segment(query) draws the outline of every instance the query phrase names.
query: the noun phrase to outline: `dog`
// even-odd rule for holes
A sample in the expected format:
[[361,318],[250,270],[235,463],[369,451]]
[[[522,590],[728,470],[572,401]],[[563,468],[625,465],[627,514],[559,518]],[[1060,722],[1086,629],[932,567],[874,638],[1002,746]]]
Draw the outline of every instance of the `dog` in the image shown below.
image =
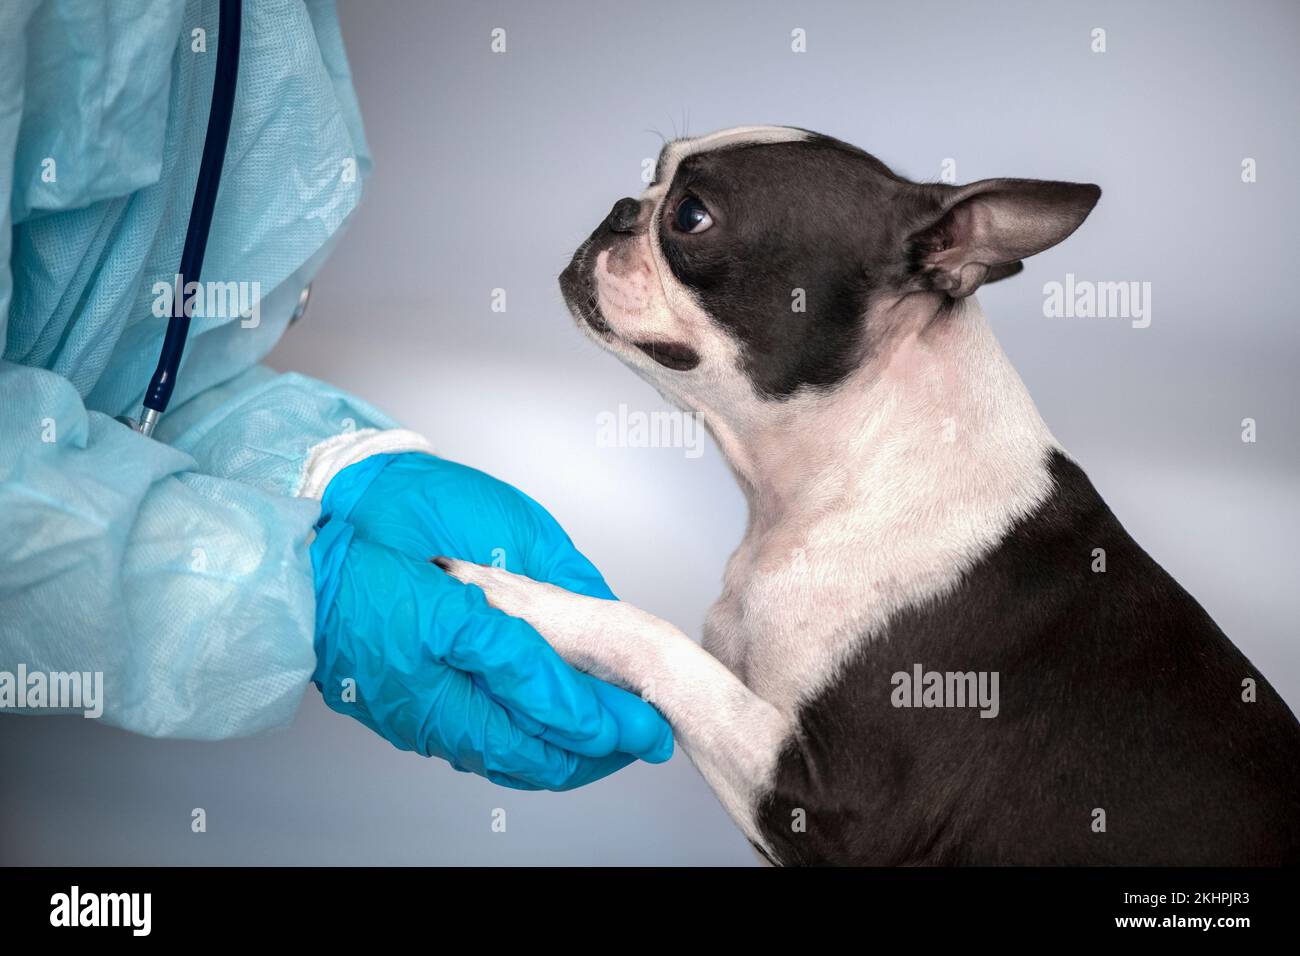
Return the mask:
[[581,596],[498,569],[439,558],[450,575],[482,589],[491,605],[531,623],[572,665],[641,694],[659,708],[723,805],[761,855],[774,864],[956,865],[965,864],[1276,864],[1300,860],[1300,727],[1284,702],[1192,597],[1135,543],[1047,429],[972,293],[1021,270],[1023,260],[1062,241],[1081,225],[1101,196],[1097,185],[1000,178],[959,185],[912,183],[860,148],[797,127],[744,127],[666,144],[643,196],[620,199],[564,269],[559,284],[578,326],[678,405],[701,414],[749,501],[748,530],[726,567],[723,592],[708,614],[702,647],[667,622],[628,604]]

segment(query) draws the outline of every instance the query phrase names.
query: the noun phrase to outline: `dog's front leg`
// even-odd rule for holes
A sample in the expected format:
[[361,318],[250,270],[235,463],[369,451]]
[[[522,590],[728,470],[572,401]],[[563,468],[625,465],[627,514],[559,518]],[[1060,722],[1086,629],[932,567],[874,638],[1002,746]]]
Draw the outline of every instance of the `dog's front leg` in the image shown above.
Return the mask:
[[671,624],[627,603],[584,596],[499,569],[440,557],[436,563],[459,581],[481,587],[490,605],[529,622],[573,666],[632,691],[656,706],[671,724],[678,739],[723,804],[753,842],[764,845],[752,815],[756,801],[770,785],[778,754],[791,732],[791,722],[771,704],[757,696],[727,668]]

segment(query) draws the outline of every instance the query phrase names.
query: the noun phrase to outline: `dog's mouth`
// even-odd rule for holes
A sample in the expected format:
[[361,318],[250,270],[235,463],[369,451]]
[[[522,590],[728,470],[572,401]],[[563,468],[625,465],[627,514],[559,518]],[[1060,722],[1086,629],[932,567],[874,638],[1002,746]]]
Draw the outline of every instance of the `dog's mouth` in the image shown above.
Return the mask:
[[589,240],[581,245],[569,264],[560,275],[559,282],[564,299],[571,313],[583,322],[603,340],[614,338],[613,330],[601,313],[591,273],[587,266],[590,244]]
[[665,341],[647,341],[631,343],[637,348],[659,364],[676,371],[689,371],[698,366],[701,359],[695,350],[683,344]]
[[559,281],[563,296],[572,314],[589,328],[601,342],[606,344],[625,343],[640,351],[662,366],[674,371],[690,371],[700,364],[700,356],[694,349],[683,344],[664,340],[627,341],[618,334],[604,317],[600,307],[592,270],[589,266],[591,242],[586,242],[578,249],[570,263],[561,274]]

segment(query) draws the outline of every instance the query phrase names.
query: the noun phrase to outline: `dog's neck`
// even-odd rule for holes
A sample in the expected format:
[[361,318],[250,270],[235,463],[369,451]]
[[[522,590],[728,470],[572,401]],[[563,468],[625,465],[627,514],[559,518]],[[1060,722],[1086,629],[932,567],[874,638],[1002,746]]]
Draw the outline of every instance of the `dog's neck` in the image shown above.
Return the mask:
[[888,330],[856,374],[828,395],[798,397],[754,413],[724,417],[702,410],[750,501],[750,539],[791,524],[807,525],[837,514],[848,516],[837,527],[857,529],[866,539],[863,546],[878,547],[894,536],[927,536],[946,545],[964,543],[975,549],[1041,502],[1050,489],[1045,457],[1055,443],[1020,378],[998,344],[978,303],[971,296],[945,309],[931,296],[917,296],[896,302],[889,314],[872,319]]

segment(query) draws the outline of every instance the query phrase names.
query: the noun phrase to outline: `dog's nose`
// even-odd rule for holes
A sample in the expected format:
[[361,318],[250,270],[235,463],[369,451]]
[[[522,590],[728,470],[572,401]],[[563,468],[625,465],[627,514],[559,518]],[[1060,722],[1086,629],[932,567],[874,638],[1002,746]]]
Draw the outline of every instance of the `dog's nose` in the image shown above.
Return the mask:
[[640,201],[629,197],[625,197],[617,201],[614,205],[606,220],[606,224],[611,231],[622,233],[633,232],[640,213]]

